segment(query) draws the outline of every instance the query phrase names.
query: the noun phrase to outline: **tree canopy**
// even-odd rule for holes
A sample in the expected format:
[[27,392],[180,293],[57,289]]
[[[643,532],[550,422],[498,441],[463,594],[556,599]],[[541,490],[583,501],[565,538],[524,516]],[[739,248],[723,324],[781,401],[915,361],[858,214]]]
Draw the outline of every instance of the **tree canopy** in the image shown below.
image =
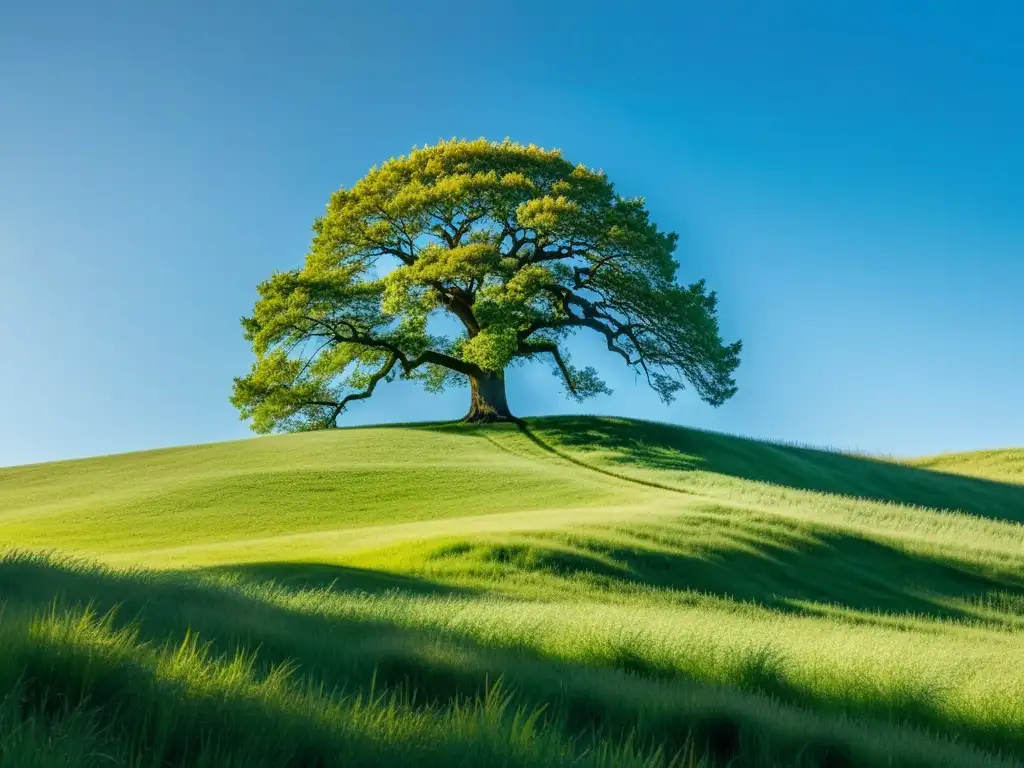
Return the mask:
[[332,427],[351,402],[370,397],[380,382],[400,377],[419,380],[429,392],[469,381],[472,390],[468,420],[514,420],[505,399],[504,373],[508,367],[535,358],[548,360],[569,397],[578,400],[609,391],[593,367],[574,367],[565,343],[581,329],[601,335],[608,350],[637,372],[667,404],[688,382],[703,400],[716,407],[737,392],[733,375],[739,363],[740,342],[724,343],[718,325],[715,293],[701,280],[689,285],[677,284],[676,235],[652,224],[643,200],[620,197],[604,173],[566,161],[558,150],[481,140],[453,140],[418,149],[374,168],[353,186],[337,190],[313,226],[313,242],[301,268],[276,273],[260,285],[254,312],[241,323],[257,357],[248,375],[235,379],[232,401],[257,432]]

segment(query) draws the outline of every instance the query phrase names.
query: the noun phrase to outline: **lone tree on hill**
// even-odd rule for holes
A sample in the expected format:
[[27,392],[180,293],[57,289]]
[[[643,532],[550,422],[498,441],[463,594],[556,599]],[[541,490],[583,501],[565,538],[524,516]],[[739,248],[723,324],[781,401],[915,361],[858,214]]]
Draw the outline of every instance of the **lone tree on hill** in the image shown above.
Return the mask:
[[[602,335],[609,349],[640,374],[667,404],[688,380],[703,400],[716,406],[733,396],[741,342],[725,343],[719,333],[715,296],[702,281],[684,287],[675,283],[677,234],[661,232],[649,219],[643,200],[619,197],[604,173],[565,161],[560,152],[516,144],[453,140],[422,148],[376,167],[351,188],[333,193],[324,215],[314,221],[312,245],[302,268],[276,274],[260,285],[253,315],[241,322],[257,358],[248,376],[235,379],[232,401],[257,432],[330,428],[351,402],[370,397],[379,383],[399,377],[420,380],[429,392],[469,380],[471,396],[466,422],[516,421],[507,404],[504,373],[510,365],[534,358],[548,359],[570,398],[578,400],[609,391],[593,368],[574,368],[563,344],[581,328]],[[454,319],[447,324],[429,321],[445,314]]]

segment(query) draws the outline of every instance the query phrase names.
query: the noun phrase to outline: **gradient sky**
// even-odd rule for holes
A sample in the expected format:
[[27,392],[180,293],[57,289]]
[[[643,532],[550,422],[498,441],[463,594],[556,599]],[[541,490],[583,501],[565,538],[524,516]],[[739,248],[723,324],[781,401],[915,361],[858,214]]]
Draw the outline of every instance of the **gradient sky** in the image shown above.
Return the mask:
[[[355,182],[372,164],[443,137],[506,137],[562,149],[570,160],[605,169],[623,195],[644,195],[658,224],[681,234],[682,279],[705,277],[718,294],[725,336],[745,340],[737,397],[715,410],[688,393],[666,408],[594,340],[580,336],[575,360],[599,365],[616,393],[578,406],[564,400],[545,363],[511,372],[509,400],[519,415],[580,411],[636,416],[750,435],[904,455],[1024,444],[1024,33],[1024,5],[1008,2],[629,2],[286,2],[5,0],[0,35],[0,465],[244,437],[249,432],[228,402],[232,377],[247,370],[251,357],[237,320],[250,310],[258,281],[303,259],[312,223],[335,188]],[[347,423],[459,417],[467,407],[467,389],[434,396],[397,382],[349,411]]]

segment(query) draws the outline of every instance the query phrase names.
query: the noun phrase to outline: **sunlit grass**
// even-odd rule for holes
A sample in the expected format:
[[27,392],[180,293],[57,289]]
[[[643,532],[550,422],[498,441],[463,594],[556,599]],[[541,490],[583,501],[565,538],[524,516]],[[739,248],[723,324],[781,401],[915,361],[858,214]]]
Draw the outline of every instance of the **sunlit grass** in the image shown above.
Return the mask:
[[345,765],[349,764],[498,765],[1012,765],[1024,752],[1024,492],[1012,455],[941,457],[940,469],[991,476],[971,477],[922,470],[933,463],[878,460],[621,420],[564,418],[534,421],[529,432],[444,426],[346,430],[0,470],[0,545],[17,548],[0,561],[0,686],[9,693],[0,703],[0,765]]

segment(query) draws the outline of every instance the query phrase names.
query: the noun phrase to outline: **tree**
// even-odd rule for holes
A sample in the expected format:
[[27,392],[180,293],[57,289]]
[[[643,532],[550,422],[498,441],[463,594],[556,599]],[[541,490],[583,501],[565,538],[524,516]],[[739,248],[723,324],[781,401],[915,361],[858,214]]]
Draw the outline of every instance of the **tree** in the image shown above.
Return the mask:
[[548,360],[570,398],[578,400],[609,391],[592,367],[576,368],[564,344],[578,330],[596,333],[668,403],[688,380],[702,399],[717,407],[736,392],[733,374],[739,363],[740,342],[724,343],[719,332],[715,297],[702,280],[685,287],[676,283],[676,234],[661,232],[650,220],[643,200],[619,197],[604,173],[567,162],[559,152],[514,143],[454,140],[419,149],[374,168],[352,187],[334,192],[323,216],[314,220],[312,245],[302,268],[278,273],[260,285],[253,314],[241,322],[257,357],[248,376],[235,379],[232,401],[257,432],[332,427],[350,403],[370,397],[380,382],[397,378],[418,379],[430,391],[469,381],[471,394],[467,422],[515,421],[506,400],[505,369],[535,357]]

